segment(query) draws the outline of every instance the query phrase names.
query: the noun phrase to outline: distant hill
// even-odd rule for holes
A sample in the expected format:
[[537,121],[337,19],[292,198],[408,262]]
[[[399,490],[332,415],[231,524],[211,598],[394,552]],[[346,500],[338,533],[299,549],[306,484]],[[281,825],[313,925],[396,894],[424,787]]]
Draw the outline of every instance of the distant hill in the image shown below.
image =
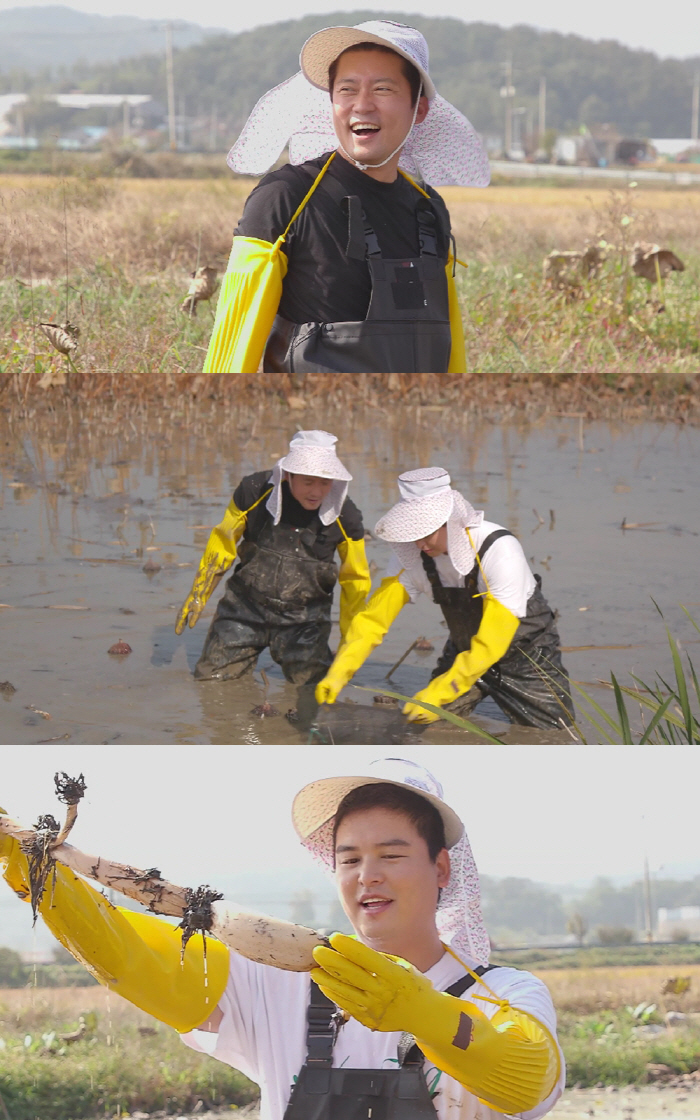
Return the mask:
[[[164,49],[164,22],[125,16],[108,17],[80,12],[63,5],[49,5],[29,8],[12,8],[0,12],[0,72],[25,71],[31,74],[48,68],[69,67],[82,60],[92,63],[110,62],[134,56],[162,54]],[[208,36],[221,33],[221,29],[208,29],[193,23],[173,21],[173,44],[180,48],[186,48],[202,41]]]
[[[512,57],[516,104],[532,111],[535,121],[540,77],[547,78],[547,125],[558,130],[578,128],[582,124],[613,122],[626,135],[645,137],[689,136],[690,131],[692,76],[698,61],[661,59],[652,52],[631,49],[613,41],[596,42],[572,35],[540,31],[524,25],[508,29],[485,23],[387,13],[387,18],[413,23],[427,36],[431,52],[431,72],[441,93],[459,107],[481,131],[502,132],[503,102],[499,92],[504,80],[504,61]],[[213,109],[233,140],[258,97],[297,70],[299,49],[307,37],[321,27],[339,23],[358,23],[379,13],[352,11],[309,16],[237,34],[212,35],[175,53],[176,96],[184,101],[188,114],[210,114]],[[132,33],[134,56],[119,62],[95,64],[96,54],[85,50],[86,39],[82,39],[81,55],[92,59],[53,75],[53,89],[79,88],[91,92],[149,92],[162,102],[165,97],[165,66],[162,54],[144,55],[148,35],[154,35],[153,51],[162,51],[157,32],[146,32],[147,21],[124,21],[141,27]],[[19,19],[18,9],[0,15],[0,65],[6,65],[9,54],[6,38],[9,18]],[[44,59],[66,54],[69,36],[63,34],[52,42],[35,41],[44,44]],[[100,40],[103,51],[116,49],[117,21],[80,16],[80,20],[96,20],[102,28],[115,25],[114,40],[108,48],[108,36]],[[24,16],[41,11],[79,18],[67,8],[28,9]],[[25,37],[22,41],[26,58],[32,41]]]

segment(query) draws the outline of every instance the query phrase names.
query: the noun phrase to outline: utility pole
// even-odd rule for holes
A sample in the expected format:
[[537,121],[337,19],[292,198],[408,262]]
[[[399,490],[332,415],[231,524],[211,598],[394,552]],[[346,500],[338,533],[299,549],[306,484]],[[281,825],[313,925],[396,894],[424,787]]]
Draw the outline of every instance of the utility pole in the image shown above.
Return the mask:
[[122,138],[125,143],[130,136],[130,108],[128,100],[126,98],[122,104],[123,109]]
[[546,121],[546,78],[543,74],[540,78],[539,93],[539,111],[538,134],[538,148],[544,150],[545,143]]
[[510,154],[512,146],[513,100],[515,93],[515,89],[512,83],[512,57],[509,57],[504,65],[505,73],[505,84],[500,90],[500,94],[505,100],[505,134],[504,145],[506,158],[510,158]]
[[177,141],[175,117],[175,101],[173,67],[172,22],[168,21],[166,25],[166,70],[169,140],[170,151],[177,151]]
[[699,113],[700,109],[700,69],[696,69],[694,77],[691,114],[691,139],[696,145],[698,142]]
[[648,859],[645,855],[644,864],[644,900],[645,922],[645,940],[650,944],[653,940],[653,930],[652,913],[651,892],[649,870]]

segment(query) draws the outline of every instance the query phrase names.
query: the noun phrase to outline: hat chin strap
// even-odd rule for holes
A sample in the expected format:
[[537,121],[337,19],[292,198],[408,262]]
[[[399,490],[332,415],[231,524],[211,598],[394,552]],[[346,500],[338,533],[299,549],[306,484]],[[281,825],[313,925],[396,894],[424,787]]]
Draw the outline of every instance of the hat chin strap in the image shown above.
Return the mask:
[[404,147],[413,130],[415,123],[420,100],[423,90],[423,86],[421,82],[415,105],[411,124],[407,133],[403,140],[386,159],[377,164],[369,164],[363,163],[357,160],[347,152],[343,145],[339,143],[339,147],[348,160],[354,164],[359,170],[364,171],[371,169],[378,169],[384,166],[393,159],[396,154]]

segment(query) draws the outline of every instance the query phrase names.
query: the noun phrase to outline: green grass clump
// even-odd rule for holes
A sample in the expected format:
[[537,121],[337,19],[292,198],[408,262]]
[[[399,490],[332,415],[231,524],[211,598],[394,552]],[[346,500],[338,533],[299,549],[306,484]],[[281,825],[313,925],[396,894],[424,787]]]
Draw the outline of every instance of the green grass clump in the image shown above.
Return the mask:
[[662,1032],[649,1036],[641,1032],[659,1016],[650,1015],[643,1020],[634,1014],[633,1009],[582,1016],[569,1013],[559,1016],[559,1037],[565,1054],[567,1066],[567,1084],[581,1086],[643,1084],[647,1079],[647,1065],[652,1064],[664,1064],[677,1074],[693,1072],[700,1068],[700,1030],[693,1028]]
[[149,1112],[164,1110],[171,1114],[192,1111],[200,1099],[207,1108],[244,1104],[258,1097],[257,1089],[239,1072],[222,1063],[187,1049],[173,1030],[157,1023],[153,1032],[142,1038],[136,1025],[121,1026],[114,1038],[104,1036],[104,1030],[71,1044],[63,1044],[56,1031],[39,1029],[22,1037],[0,1037],[0,1093],[11,1120],[80,1120],[104,1115],[111,1116],[138,1110]]
[[506,948],[494,951],[490,957],[495,964],[524,968],[536,966],[538,970],[607,967],[700,964],[700,944],[692,943],[671,945],[641,944],[637,945],[609,946],[594,945],[561,950],[543,949],[530,949],[517,952]]

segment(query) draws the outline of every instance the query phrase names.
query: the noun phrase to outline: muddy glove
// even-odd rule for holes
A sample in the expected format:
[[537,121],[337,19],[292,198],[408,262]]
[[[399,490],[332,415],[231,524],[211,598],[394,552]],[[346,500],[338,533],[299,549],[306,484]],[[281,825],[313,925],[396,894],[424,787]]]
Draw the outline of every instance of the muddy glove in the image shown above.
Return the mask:
[[496,999],[487,1001],[501,1004],[491,1020],[473,1003],[434,989],[429,979],[404,960],[380,954],[347,935],[335,933],[330,938],[332,949],[321,945],[312,951],[318,966],[310,975],[327,997],[371,1030],[411,1033],[429,1061],[459,1082],[482,1101],[499,1112],[515,1114],[533,1109],[551,1093],[560,1075],[559,1049],[550,1032],[532,1016]]
[[469,650],[459,653],[450,669],[432,680],[425,688],[415,694],[413,701],[404,705],[403,714],[412,722],[431,723],[441,717],[419,706],[415,701],[424,701],[440,708],[466,693],[483,674],[489,668],[505,655],[519,626],[519,619],[497,600],[489,595],[485,595],[482,619],[478,630],[472,639]]
[[375,647],[379,645],[402,608],[411,598],[396,576],[384,579],[365,607],[354,616],[345,638],[327,674],[317,685],[315,695],[318,703],[334,703],[339,693],[365,661]]
[[245,527],[245,513],[239,510],[232,499],[221,523],[213,529],[210,535],[191,590],[178,615],[175,626],[175,634],[181,634],[187,623],[193,628],[221,577],[233,564],[237,555],[236,545]]
[[[178,929],[154,915],[126,910],[116,907],[63,864],[55,863],[55,874],[49,875],[39,909],[48,928],[64,947],[101,983],[159,1020],[182,1032],[194,1029],[207,1019],[217,1006],[227,984],[229,967],[229,950],[219,941],[207,937],[207,966],[205,972],[201,934],[196,934],[188,941],[181,965],[181,937]],[[9,886],[22,900],[29,901],[28,871],[26,859],[16,839],[0,834],[0,870]]]

